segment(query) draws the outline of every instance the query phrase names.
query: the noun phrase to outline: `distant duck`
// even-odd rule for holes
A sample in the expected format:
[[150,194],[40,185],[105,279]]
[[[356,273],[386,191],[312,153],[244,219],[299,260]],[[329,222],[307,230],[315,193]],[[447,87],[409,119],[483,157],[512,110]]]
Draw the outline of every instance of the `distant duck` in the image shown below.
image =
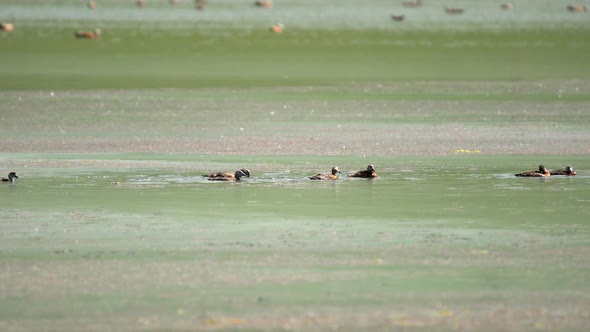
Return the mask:
[[207,176],[209,181],[240,181],[242,177],[248,177],[251,175],[250,174],[247,170],[243,169],[235,172],[235,174],[227,173],[214,173]]
[[566,169],[560,170],[555,170],[550,172],[551,175],[559,175],[574,176],[577,174],[574,170],[572,166],[569,165],[564,168]]
[[101,31],[100,29],[96,29],[94,32],[86,31],[78,31],[74,34],[76,38],[81,39],[100,39],[101,35]]
[[567,8],[570,12],[586,12],[588,9],[586,5],[568,5]]
[[87,5],[88,7],[89,8],[95,10],[93,9],[97,9],[97,3],[94,1],[89,1]]
[[10,23],[1,23],[0,21],[0,31],[3,31],[10,32],[14,31],[14,25]]
[[408,1],[403,3],[404,6],[412,8],[419,7],[421,7],[423,3],[422,4],[422,0],[417,0],[413,1]]
[[277,24],[275,24],[271,26],[270,30],[273,32],[277,33],[281,33],[283,31],[284,27],[285,26],[281,23]]
[[137,7],[140,7],[141,8],[145,6],[146,2],[146,0],[136,0],[135,2]]
[[538,170],[533,170],[527,171],[520,173],[515,174],[515,176],[522,177],[548,177],[551,175],[544,165],[540,165]]
[[321,173],[311,177],[309,177],[309,179],[314,180],[336,180],[339,178],[338,177],[337,173],[341,173],[341,172],[339,168],[335,166],[335,167],[332,168],[331,173],[332,174],[321,174]]
[[195,0],[195,8],[198,10],[204,10],[206,3],[206,1],[204,0]]
[[501,8],[504,10],[511,10],[513,8],[513,4],[509,2],[506,2],[501,4]]
[[179,2],[179,0],[169,0],[169,4],[174,5],[178,4]]
[[449,7],[445,6],[444,8],[446,13],[451,14],[461,14],[465,11],[464,10],[463,8]]
[[13,182],[14,180],[19,178],[16,174],[15,172],[10,172],[7,178],[2,178],[1,181],[4,182]]
[[272,0],[260,0],[262,1],[257,1],[256,0],[255,5],[259,7],[264,7],[269,8],[267,7],[272,7],[273,3]]
[[375,169],[373,165],[368,165],[367,169],[359,171],[354,174],[350,175],[348,175],[348,177],[367,178],[373,178],[377,177],[377,175]]
[[405,15],[400,15],[394,14],[391,16],[392,20],[397,21],[403,21],[405,19]]

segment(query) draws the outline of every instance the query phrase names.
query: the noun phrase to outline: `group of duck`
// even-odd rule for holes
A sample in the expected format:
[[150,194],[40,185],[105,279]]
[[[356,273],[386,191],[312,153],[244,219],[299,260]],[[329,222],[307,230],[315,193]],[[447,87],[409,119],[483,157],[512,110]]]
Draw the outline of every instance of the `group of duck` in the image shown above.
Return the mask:
[[567,165],[564,169],[555,170],[550,172],[544,165],[540,165],[538,170],[531,170],[515,174],[515,176],[520,177],[548,177],[553,175],[557,175],[574,176],[577,174],[571,165]]
[[[531,170],[514,174],[518,177],[548,177],[554,175],[575,176],[577,173],[570,164],[563,169],[555,170],[550,172],[544,165],[540,165],[538,170]],[[251,173],[248,169],[242,168],[234,173],[220,172],[203,175],[205,177],[210,181],[241,181],[241,178],[246,177],[250,177]],[[337,180],[340,176],[337,174],[342,174],[338,166],[334,166],[329,174],[319,173],[308,178],[311,180]],[[349,174],[348,177],[355,178],[363,178],[372,179],[378,177],[373,164],[367,166],[367,169],[359,171],[353,174]],[[19,178],[16,174],[16,172],[10,172],[7,177],[0,180],[3,182],[14,182],[14,180]]]
[[[228,173],[222,172],[203,175],[205,177],[210,181],[240,181],[242,177],[250,177],[250,170],[243,168],[233,173]],[[341,174],[339,167],[335,166],[332,169],[330,174],[325,174],[319,173],[313,176],[309,177],[309,179],[314,180],[336,180],[339,178],[338,174]],[[375,170],[374,165],[368,165],[367,170],[361,170],[353,174],[348,175],[348,177],[359,178],[367,178],[371,179],[377,177],[377,174]]]

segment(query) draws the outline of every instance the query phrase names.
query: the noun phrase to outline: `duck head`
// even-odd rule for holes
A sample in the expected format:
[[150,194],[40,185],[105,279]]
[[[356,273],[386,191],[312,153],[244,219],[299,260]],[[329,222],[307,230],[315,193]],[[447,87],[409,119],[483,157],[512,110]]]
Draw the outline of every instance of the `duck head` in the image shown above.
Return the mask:
[[242,168],[240,171],[245,175],[243,176],[250,177],[250,171],[248,169]]
[[333,166],[331,173],[332,171],[332,175],[336,175],[336,173],[341,173],[340,169],[338,168],[340,167],[335,166],[334,168]]
[[547,170],[545,166],[544,165],[540,165],[539,168],[539,172],[542,173],[547,173]]
[[565,169],[565,170],[568,175],[572,174],[576,174],[576,173],[571,165],[567,165]]
[[374,166],[375,165],[370,164],[372,165],[368,165],[367,170],[367,171],[372,172],[376,172]]
[[236,181],[239,181],[241,177],[249,177],[249,172],[247,175],[243,170],[239,170],[235,172],[234,176]]
[[8,175],[8,181],[14,181],[12,180],[17,179],[19,178],[16,174],[15,172],[10,172]]

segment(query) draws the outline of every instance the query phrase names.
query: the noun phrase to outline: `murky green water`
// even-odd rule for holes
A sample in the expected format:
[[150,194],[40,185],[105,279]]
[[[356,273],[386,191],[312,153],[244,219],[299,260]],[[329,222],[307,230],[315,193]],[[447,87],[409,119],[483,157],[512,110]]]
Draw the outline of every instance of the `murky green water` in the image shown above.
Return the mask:
[[[481,227],[515,226],[529,224],[571,224],[582,223],[589,218],[590,180],[584,171],[590,160],[582,157],[549,157],[555,167],[576,161],[582,171],[576,177],[518,178],[513,176],[514,172],[532,168],[534,164],[524,162],[535,158],[517,158],[511,163],[511,157],[479,157],[457,156],[450,157],[383,159],[376,165],[379,176],[376,180],[353,179],[342,176],[338,181],[322,182],[311,181],[306,177],[331,169],[330,163],[320,168],[317,158],[310,157],[311,163],[300,163],[305,157],[291,157],[292,165],[271,163],[257,170],[260,160],[250,167],[253,176],[239,183],[210,182],[201,176],[209,170],[129,170],[125,171],[101,170],[55,170],[55,173],[41,170],[26,170],[16,184],[6,185],[2,190],[6,192],[5,207],[38,210],[58,210],[94,209],[125,213],[153,215],[160,214],[173,218],[179,217],[185,221],[214,218],[247,219],[298,218],[313,220],[330,218],[352,220],[415,221],[458,222],[467,226],[474,223]],[[356,168],[342,156],[336,159],[346,175],[364,167],[359,161]],[[227,164],[222,171],[230,171],[241,167],[237,164]]]

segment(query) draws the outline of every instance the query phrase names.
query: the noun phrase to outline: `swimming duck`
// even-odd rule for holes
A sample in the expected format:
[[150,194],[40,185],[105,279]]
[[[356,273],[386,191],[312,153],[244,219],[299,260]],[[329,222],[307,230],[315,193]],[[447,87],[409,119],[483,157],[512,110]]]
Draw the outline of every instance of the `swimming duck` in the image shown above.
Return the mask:
[[451,14],[462,14],[464,11],[464,9],[462,8],[449,7],[445,6],[444,8],[446,13]]
[[146,2],[145,0],[136,0],[136,6],[140,8],[141,8],[145,6]]
[[83,39],[99,39],[101,36],[101,31],[100,29],[96,29],[94,32],[84,31],[79,31],[74,34],[76,38]]
[[198,10],[204,10],[206,3],[206,1],[204,0],[195,0],[195,8]]
[[416,0],[414,1],[408,1],[403,3],[404,6],[413,8],[422,6],[422,0]]
[[[216,173],[212,173],[207,175],[203,175],[203,177],[207,177],[211,179],[224,178],[234,178],[235,174],[224,172],[218,172]],[[243,168],[236,172],[241,172],[243,173],[239,176],[242,176],[250,177],[250,171],[247,169]]]
[[397,21],[403,21],[405,19],[405,15],[392,14],[394,15],[391,16],[392,20]]
[[94,1],[89,1],[87,5],[89,9],[97,9],[97,3]]
[[572,166],[568,165],[567,165],[564,170],[555,170],[550,172],[551,175],[559,175],[574,176],[577,174],[574,170]]
[[10,23],[4,23],[0,22],[0,31],[12,32],[14,29],[14,25]]
[[8,178],[2,178],[1,181],[4,182],[13,182],[14,180],[19,178],[16,174],[15,172],[11,172],[8,174]]
[[208,179],[210,181],[240,181],[242,176],[243,177],[249,177],[249,171],[248,173],[244,172],[248,170],[239,170],[234,173],[236,174],[226,173],[214,173],[209,175],[225,175],[223,176],[212,176],[214,177],[209,176]]
[[331,173],[332,174],[318,174],[311,177],[309,177],[309,179],[314,180],[336,180],[339,178],[338,177],[337,173],[341,173],[340,169],[336,166],[332,168]]
[[570,12],[586,12],[588,9],[586,5],[568,5],[567,8]]
[[501,4],[501,8],[504,10],[511,10],[513,7],[512,3],[508,2],[506,2]]
[[350,175],[347,176],[349,177],[368,178],[373,178],[377,177],[376,171],[375,170],[374,165],[368,165],[367,169],[359,171],[354,174]]
[[515,174],[515,176],[524,177],[548,177],[551,175],[544,165],[540,165],[538,170],[533,170],[527,171],[520,173]]
[[260,1],[256,1],[255,4],[256,6],[261,7],[272,7],[273,3],[272,4],[272,0],[262,0]]
[[284,28],[284,25],[282,23],[278,23],[271,26],[270,30],[273,32],[278,33],[282,32]]

